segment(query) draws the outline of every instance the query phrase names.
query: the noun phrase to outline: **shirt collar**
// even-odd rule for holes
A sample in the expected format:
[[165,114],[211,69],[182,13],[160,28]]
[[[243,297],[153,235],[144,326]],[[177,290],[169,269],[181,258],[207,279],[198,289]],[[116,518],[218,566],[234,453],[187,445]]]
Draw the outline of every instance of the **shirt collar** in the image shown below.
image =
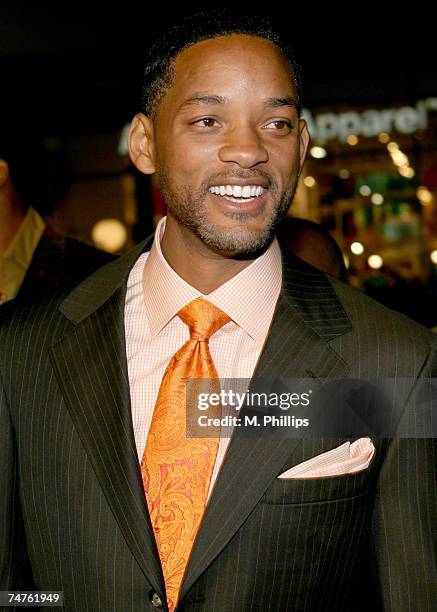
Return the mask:
[[13,263],[26,270],[30,264],[35,250],[45,229],[46,225],[43,219],[34,209],[30,207],[27,212],[23,221],[5,252],[3,256],[3,260]]
[[280,291],[282,280],[282,269],[280,248],[276,238],[264,253],[231,279],[206,296],[186,282],[170,267],[161,250],[161,241],[165,227],[165,217],[157,225],[152,247],[143,269],[143,292],[145,306],[151,333],[156,336],[186,304],[199,297],[205,297],[222,310],[257,343],[263,343],[268,331]]

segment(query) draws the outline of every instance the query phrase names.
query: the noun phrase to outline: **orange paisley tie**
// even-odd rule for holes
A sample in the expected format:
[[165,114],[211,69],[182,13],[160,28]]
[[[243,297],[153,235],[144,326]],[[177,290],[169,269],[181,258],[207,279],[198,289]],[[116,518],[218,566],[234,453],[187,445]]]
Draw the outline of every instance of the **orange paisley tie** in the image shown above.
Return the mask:
[[208,341],[213,334],[231,319],[214,305],[203,298],[198,298],[179,311],[178,315],[190,329],[190,338],[171,359],[163,376],[141,464],[142,479],[150,515],[164,575],[169,611],[175,610],[182,580],[195,538],[205,509],[210,483],[218,448],[219,440],[218,436],[204,438],[186,436],[186,380],[196,378],[219,379],[209,350]]

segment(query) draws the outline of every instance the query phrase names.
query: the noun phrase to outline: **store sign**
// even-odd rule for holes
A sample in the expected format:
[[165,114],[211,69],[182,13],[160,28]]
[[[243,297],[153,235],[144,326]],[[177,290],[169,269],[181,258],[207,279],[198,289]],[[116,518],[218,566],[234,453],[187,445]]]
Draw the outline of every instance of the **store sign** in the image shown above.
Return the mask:
[[357,136],[373,137],[382,132],[390,133],[395,130],[402,134],[411,134],[418,130],[425,130],[428,125],[428,112],[437,111],[437,98],[427,98],[416,103],[415,107],[407,106],[379,110],[370,109],[363,112],[351,111],[336,113],[331,112],[314,115],[308,109],[304,109],[303,116],[307,123],[312,138],[322,144],[333,138],[345,143],[349,135],[353,134]]

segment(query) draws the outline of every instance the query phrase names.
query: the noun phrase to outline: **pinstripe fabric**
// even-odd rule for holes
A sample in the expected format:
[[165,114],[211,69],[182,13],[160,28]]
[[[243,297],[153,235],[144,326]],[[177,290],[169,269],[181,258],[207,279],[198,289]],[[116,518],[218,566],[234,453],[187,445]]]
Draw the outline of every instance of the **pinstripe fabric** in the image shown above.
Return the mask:
[[[23,300],[0,307],[0,455],[0,590],[31,586],[38,588],[64,590],[65,610],[154,610],[149,596],[155,591],[164,599],[164,587],[141,485],[131,416],[124,333],[124,304],[127,276],[145,245],[98,271],[73,291],[59,288],[31,304]],[[376,452],[368,470],[355,475],[309,480],[280,480],[277,476],[297,464],[339,445],[344,439],[249,439],[235,432],[215,486],[185,575],[179,609],[190,612],[273,611],[335,611],[352,610],[433,611],[437,600],[436,549],[437,514],[436,467],[436,440],[375,440]],[[421,327],[295,259],[284,255],[283,284],[273,323],[254,376],[312,377],[316,379],[351,377],[409,377],[413,381],[436,372],[434,337]]]

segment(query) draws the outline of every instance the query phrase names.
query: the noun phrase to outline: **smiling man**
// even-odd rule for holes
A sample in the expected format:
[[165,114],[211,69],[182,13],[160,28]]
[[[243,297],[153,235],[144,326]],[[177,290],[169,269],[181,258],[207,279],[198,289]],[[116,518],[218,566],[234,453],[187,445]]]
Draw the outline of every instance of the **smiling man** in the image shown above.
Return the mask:
[[206,378],[215,392],[219,379],[310,379],[315,388],[323,380],[388,378],[403,381],[396,395],[399,414],[414,418],[413,390],[436,369],[434,335],[411,321],[386,309],[340,282],[280,249],[274,231],[291,202],[310,138],[302,118],[299,71],[290,49],[262,18],[238,18],[210,12],[185,19],[159,40],[151,50],[145,71],[142,110],[133,120],[128,143],[132,161],[142,173],[156,175],[169,212],[152,237],[75,288],[65,286],[38,299],[31,310],[19,302],[0,310],[0,441],[2,456],[0,511],[0,590],[63,591],[65,610],[287,611],[432,610],[437,598],[437,552],[436,445],[434,439],[419,438],[411,428],[410,438],[367,436],[244,436],[238,428],[202,437],[187,434],[186,383],[191,378]]
[[171,79],[171,87],[158,99],[150,98],[146,88],[145,113],[137,115],[133,122],[130,137],[130,152],[135,165],[145,173],[157,172],[158,183],[168,207],[168,216],[162,240],[162,249],[167,262],[189,283],[205,293],[209,293],[246,267],[272,243],[275,228],[290,206],[304,159],[309,138],[305,123],[299,116],[298,94],[292,66],[286,55],[271,40],[242,34],[230,34],[202,41],[181,51],[172,61],[164,78]]

